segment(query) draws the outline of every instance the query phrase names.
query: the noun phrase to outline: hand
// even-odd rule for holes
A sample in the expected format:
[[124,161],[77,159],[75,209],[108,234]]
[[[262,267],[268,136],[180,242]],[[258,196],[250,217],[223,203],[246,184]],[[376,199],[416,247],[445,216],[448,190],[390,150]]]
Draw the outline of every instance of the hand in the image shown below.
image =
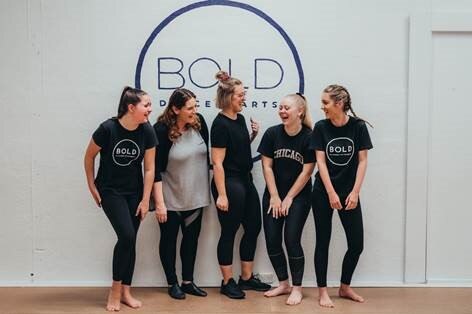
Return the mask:
[[351,191],[351,192],[346,199],[345,204],[346,205],[345,209],[348,210],[354,209],[357,207],[358,203],[359,195],[357,192],[353,191]]
[[138,205],[135,216],[140,216],[140,220],[142,221],[145,217],[147,213],[149,210],[149,201],[142,200]]
[[251,124],[251,128],[252,132],[251,135],[251,139],[253,139],[257,136],[260,127],[258,122],[252,119],[252,116],[250,119]]
[[329,200],[331,208],[333,209],[340,210],[342,209],[342,205],[341,204],[340,199],[336,192],[330,192],[332,193],[328,193]]
[[290,208],[293,202],[293,198],[289,196],[286,196],[283,201],[282,203],[281,210],[281,215],[286,216],[287,216]]
[[227,196],[219,195],[216,201],[216,207],[220,210],[225,212],[228,211],[229,207],[228,200]]
[[167,209],[164,203],[158,203],[155,205],[156,209],[155,216],[159,223],[165,223],[167,220]]
[[279,196],[278,195],[273,197],[271,195],[270,200],[269,207],[267,213],[269,215],[272,210],[272,216],[277,219],[280,215],[279,213],[281,206],[281,200]]
[[91,193],[94,200],[98,207],[101,207],[101,197],[94,183],[91,183],[93,184],[89,186],[90,193]]

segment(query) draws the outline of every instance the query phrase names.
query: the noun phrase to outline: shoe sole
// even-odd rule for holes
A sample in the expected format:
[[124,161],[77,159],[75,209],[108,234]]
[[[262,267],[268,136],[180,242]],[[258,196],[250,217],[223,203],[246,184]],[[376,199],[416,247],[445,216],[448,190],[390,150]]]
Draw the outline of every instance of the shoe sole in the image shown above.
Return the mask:
[[272,287],[267,288],[259,289],[253,287],[247,286],[243,286],[239,285],[239,288],[242,290],[251,290],[259,292],[265,292],[270,290],[271,288]]
[[245,297],[245,295],[239,296],[231,296],[220,291],[220,295],[221,294],[228,297],[228,298],[233,299],[244,299]]

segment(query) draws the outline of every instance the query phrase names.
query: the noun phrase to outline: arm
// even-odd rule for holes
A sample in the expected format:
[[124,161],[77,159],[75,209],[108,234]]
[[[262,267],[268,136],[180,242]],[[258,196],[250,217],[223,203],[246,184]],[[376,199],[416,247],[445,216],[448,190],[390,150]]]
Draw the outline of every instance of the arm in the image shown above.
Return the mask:
[[274,173],[273,172],[273,159],[269,157],[262,155],[262,159],[263,173],[270,196],[270,200],[269,207],[267,212],[268,214],[272,211],[272,217],[277,218],[280,216],[281,200],[276,186]]
[[259,127],[259,123],[251,118],[250,117],[251,127],[251,131],[252,131],[250,136],[250,140],[251,144],[252,142],[256,137],[259,131],[260,125]]
[[218,194],[218,196],[215,204],[217,208],[223,211],[228,211],[229,206],[226,192],[225,183],[225,174],[223,166],[223,162],[225,157],[226,152],[226,148],[219,148],[211,147],[211,154],[213,163],[213,167],[214,179]]
[[316,158],[321,179],[327,192],[329,199],[331,208],[339,210],[343,208],[342,207],[339,197],[334,189],[334,188],[330,179],[329,174],[327,167],[326,162],[325,152],[323,151],[316,150]]
[[353,189],[346,199],[345,203],[346,207],[346,210],[348,210],[356,208],[358,204],[358,200],[360,191],[363,181],[365,177],[367,166],[367,150],[363,150],[358,152],[359,163],[358,164],[355,183]]
[[288,192],[282,203],[282,207],[281,209],[282,215],[287,215],[294,198],[298,195],[299,192],[303,189],[310,178],[313,172],[316,163],[307,163],[303,165],[302,173],[301,172],[292,186]]
[[144,156],[144,180],[143,197],[137,208],[136,212],[136,216],[140,215],[140,219],[143,220],[149,209],[150,194],[152,189],[154,179],[155,169],[155,146],[146,150]]
[[159,182],[154,182],[153,187],[153,194],[156,210],[156,216],[157,220],[161,223],[165,223],[167,220],[167,209],[165,205],[163,194],[162,185],[162,181],[157,181]]
[[85,153],[84,160],[84,166],[88,187],[91,194],[94,200],[99,207],[101,207],[101,198],[94,181],[94,173],[95,169],[94,166],[95,162],[95,158],[101,149],[101,147],[96,144],[93,139],[91,139]]

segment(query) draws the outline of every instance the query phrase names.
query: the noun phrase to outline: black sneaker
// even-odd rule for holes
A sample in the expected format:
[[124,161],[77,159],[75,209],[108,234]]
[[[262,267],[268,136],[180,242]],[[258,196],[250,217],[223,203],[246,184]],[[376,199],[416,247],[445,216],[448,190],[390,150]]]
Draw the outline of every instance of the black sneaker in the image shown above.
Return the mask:
[[243,290],[244,290],[267,291],[271,289],[271,286],[265,283],[264,283],[257,277],[252,274],[250,278],[247,280],[242,279],[240,275],[240,277],[238,283],[239,287]]
[[192,282],[188,283],[183,283],[182,282],[181,289],[184,293],[189,294],[196,296],[205,297],[206,297],[208,293],[201,289]]
[[222,280],[220,291],[221,294],[223,294],[232,299],[243,299],[245,298],[245,294],[236,283],[234,279],[232,277],[225,286],[223,281]]
[[168,287],[168,293],[172,298],[180,300],[185,299],[185,294],[181,289],[178,284],[179,283],[174,283],[174,284]]

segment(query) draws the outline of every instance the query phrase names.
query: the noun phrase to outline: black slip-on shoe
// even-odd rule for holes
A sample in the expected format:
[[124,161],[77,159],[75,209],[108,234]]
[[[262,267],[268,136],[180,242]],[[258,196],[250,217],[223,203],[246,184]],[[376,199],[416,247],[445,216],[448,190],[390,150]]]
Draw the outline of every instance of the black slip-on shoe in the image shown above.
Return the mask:
[[250,278],[246,280],[245,280],[240,277],[238,282],[238,286],[243,290],[244,290],[267,291],[271,289],[271,286],[265,283],[264,283],[257,277],[252,274]]
[[201,297],[205,297],[207,296],[207,292],[206,292],[194,284],[194,282],[189,282],[191,283],[182,283],[181,288],[181,289],[184,293],[192,295]]
[[223,283],[224,283],[222,280],[220,291],[221,294],[223,294],[232,299],[243,299],[245,298],[245,294],[236,283],[234,279],[232,277],[225,286]]
[[168,287],[168,292],[169,296],[175,299],[181,300],[185,299],[185,293],[183,292],[178,284],[179,283],[175,283]]

